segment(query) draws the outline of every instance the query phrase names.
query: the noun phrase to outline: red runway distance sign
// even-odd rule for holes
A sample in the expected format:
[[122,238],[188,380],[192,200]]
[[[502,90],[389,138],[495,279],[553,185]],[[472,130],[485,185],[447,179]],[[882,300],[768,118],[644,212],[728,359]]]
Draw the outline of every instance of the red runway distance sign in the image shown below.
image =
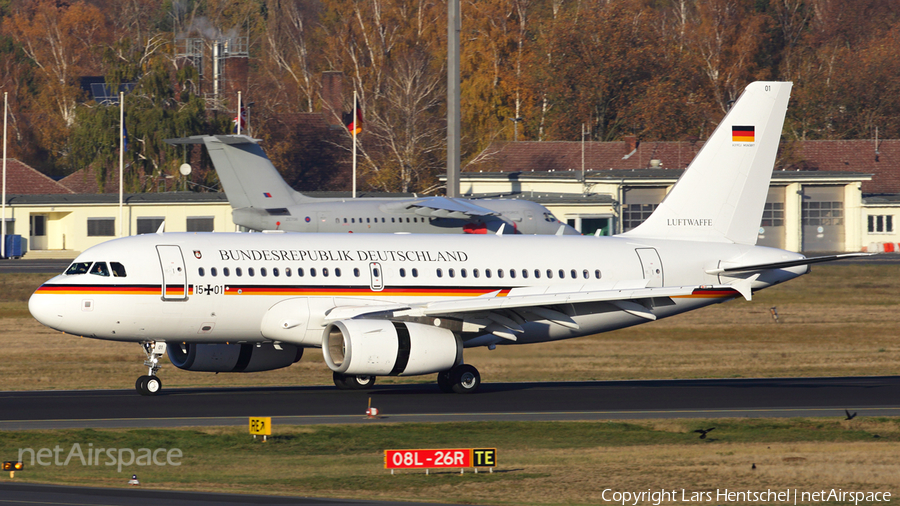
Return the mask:
[[385,450],[385,469],[459,468],[478,467],[496,467],[496,449],[407,449],[405,450]]

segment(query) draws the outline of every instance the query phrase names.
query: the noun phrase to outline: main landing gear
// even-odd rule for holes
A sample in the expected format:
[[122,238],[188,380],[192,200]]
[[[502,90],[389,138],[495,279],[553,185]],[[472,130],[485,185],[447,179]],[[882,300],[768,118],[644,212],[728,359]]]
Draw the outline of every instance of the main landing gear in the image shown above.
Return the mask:
[[360,375],[345,375],[340,373],[334,372],[333,377],[334,384],[340,389],[345,390],[362,390],[371,388],[375,384],[376,376]]
[[456,393],[461,394],[472,393],[476,391],[480,385],[481,381],[480,374],[476,368],[467,364],[461,364],[456,366],[448,371],[438,373],[437,378],[437,382],[440,389],[446,393]]
[[140,377],[136,380],[135,387],[139,394],[146,396],[152,396],[158,394],[161,389],[162,384],[160,379],[156,375],[160,367],[159,360],[166,352],[166,342],[141,342],[142,348],[148,359],[144,361],[144,365],[149,368],[149,374]]

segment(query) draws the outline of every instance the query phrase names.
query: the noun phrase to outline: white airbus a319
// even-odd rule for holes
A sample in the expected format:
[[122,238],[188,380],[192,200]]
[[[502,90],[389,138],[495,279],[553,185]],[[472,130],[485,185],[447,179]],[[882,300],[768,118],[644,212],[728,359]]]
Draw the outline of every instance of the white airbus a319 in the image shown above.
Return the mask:
[[435,374],[441,390],[461,393],[474,392],[481,382],[478,370],[463,361],[464,348],[553,341],[583,336],[644,323],[743,296],[807,273],[808,264],[856,254],[809,258],[797,253],[755,245],[792,83],[758,81],[749,85],[657,210],[639,227],[614,237],[491,235],[486,236],[268,233],[158,233],[112,240],[86,250],[63,274],[46,281],[31,297],[28,308],[38,321],[60,331],[97,339],[140,343],[146,352],[149,374],[138,378],[136,389],[146,396],[160,392],[159,361],[166,352],[174,366],[191,371],[248,372],[283,368],[299,360],[305,347],[321,347],[338,388],[369,388],[378,376]]

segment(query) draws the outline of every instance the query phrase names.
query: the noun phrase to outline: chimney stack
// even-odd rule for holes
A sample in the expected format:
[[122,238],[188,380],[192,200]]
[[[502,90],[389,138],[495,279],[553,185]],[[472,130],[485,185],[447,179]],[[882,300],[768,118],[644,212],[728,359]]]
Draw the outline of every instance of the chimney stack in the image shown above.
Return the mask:
[[342,94],[343,82],[343,72],[339,71],[327,71],[322,73],[322,91],[323,113],[328,124],[334,126],[342,126],[343,100]]

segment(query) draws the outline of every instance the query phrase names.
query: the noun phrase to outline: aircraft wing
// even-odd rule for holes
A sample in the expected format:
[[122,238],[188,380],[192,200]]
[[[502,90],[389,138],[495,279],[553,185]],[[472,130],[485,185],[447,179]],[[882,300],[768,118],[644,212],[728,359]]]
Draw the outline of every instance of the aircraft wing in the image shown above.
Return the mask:
[[401,202],[384,205],[380,207],[387,212],[398,212],[415,208],[415,213],[425,216],[440,218],[452,218],[465,219],[476,217],[498,215],[499,213],[463,200],[445,197],[425,197],[413,200],[405,200]]
[[845,254],[832,255],[817,257],[803,258],[799,259],[772,263],[748,265],[728,265],[715,269],[706,270],[706,274],[717,274],[743,272],[754,272],[798,266],[833,261],[848,258],[871,256],[874,253],[847,253]]
[[517,293],[513,289],[505,297],[500,290],[477,297],[404,305],[386,303],[379,306],[334,307],[325,318],[326,323],[343,319],[363,317],[451,317],[479,326],[485,334],[493,334],[505,339],[516,340],[516,334],[524,331],[520,325],[528,321],[547,321],[572,329],[579,329],[579,324],[557,306],[569,304],[593,302],[606,302],[629,314],[654,321],[657,316],[651,311],[655,306],[675,304],[670,297],[711,296],[722,297],[739,296],[739,292],[730,286],[690,286],[645,288],[646,279],[620,288],[536,293],[528,288]]

